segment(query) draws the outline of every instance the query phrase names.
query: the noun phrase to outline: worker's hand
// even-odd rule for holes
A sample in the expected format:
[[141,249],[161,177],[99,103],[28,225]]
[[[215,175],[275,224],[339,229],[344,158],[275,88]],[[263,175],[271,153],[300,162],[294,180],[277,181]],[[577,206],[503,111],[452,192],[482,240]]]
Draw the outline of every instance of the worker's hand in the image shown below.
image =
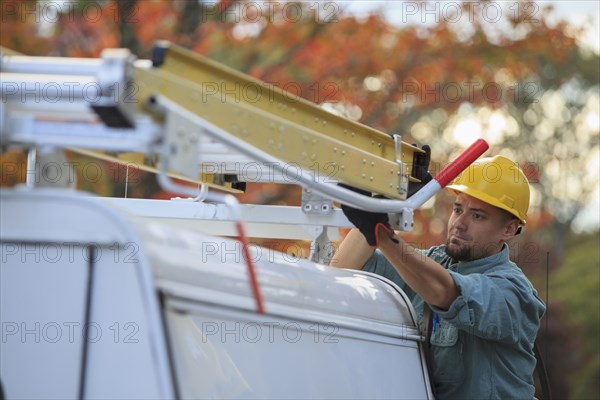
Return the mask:
[[[341,207],[344,214],[348,219],[363,235],[371,247],[378,247],[377,229],[382,225],[390,235],[393,235],[393,231],[389,223],[389,218],[387,213],[379,213],[360,210],[343,204],[342,203]],[[338,184],[340,186],[366,196],[371,197],[371,193],[366,191],[348,186],[343,184]]]
[[431,155],[431,151],[430,146],[424,145],[422,148],[425,153],[415,153],[414,158],[414,163],[412,167],[411,176],[415,178],[420,180],[422,182],[408,182],[408,192],[407,197],[410,197],[419,190],[427,183],[432,179],[432,177],[428,170],[429,170],[429,167]]

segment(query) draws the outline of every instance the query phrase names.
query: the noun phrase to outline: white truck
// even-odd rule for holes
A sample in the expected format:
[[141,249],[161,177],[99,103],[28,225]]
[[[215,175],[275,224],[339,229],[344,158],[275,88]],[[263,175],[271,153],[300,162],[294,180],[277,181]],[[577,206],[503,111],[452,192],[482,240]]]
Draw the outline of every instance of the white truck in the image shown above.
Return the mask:
[[[55,59],[3,54],[1,64],[1,145],[28,148],[31,173],[24,185],[0,190],[1,263],[0,268],[0,377],[2,396],[8,399],[59,398],[243,398],[385,398],[432,399],[420,330],[410,302],[399,288],[381,276],[325,266],[330,238],[335,238],[338,228],[351,226],[331,199],[366,209],[390,212],[397,229],[411,230],[413,210],[421,205],[485,150],[485,144],[479,142],[412,197],[405,199],[411,161],[419,149],[364,126],[327,113],[315,106],[171,45],[160,43],[154,61],[134,60],[125,50],[108,50],[102,59]],[[164,187],[190,198],[161,200],[105,198],[37,182],[52,160],[36,166],[44,153],[65,148],[86,149],[101,158],[134,151],[158,156],[159,180]],[[233,192],[244,185],[230,184],[241,176],[227,176],[233,163],[251,163],[271,179],[283,180],[292,173],[294,182],[305,187],[301,207],[244,205],[214,187]],[[250,244],[247,237],[313,240],[309,260]],[[367,198],[325,181],[331,166],[337,167],[334,180],[384,194],[388,200]],[[246,101],[222,86],[260,93],[266,102]],[[173,182],[172,176],[203,182],[199,192]],[[372,171],[390,170],[383,182]]]

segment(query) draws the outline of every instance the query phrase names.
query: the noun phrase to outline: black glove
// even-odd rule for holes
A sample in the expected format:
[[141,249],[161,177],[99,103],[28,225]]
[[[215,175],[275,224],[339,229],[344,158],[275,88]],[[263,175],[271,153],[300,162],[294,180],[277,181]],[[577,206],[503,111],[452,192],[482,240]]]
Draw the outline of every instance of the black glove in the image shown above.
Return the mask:
[[[430,146],[425,145],[421,148],[426,152],[424,153],[415,153],[412,167],[411,176],[415,178],[420,180],[422,182],[413,182],[409,181],[408,186],[408,192],[407,197],[410,197],[419,190],[427,183],[432,179],[432,175],[428,172],[430,161],[431,155],[431,151]],[[415,144],[412,145],[416,146]]]
[[[363,235],[366,239],[368,244],[372,247],[377,247],[378,243],[376,231],[378,229],[378,225],[383,225],[389,233],[393,235],[393,231],[389,223],[389,218],[387,213],[378,213],[361,210],[342,204],[341,207],[344,214],[348,219]],[[339,186],[353,191],[359,194],[371,197],[371,193],[370,192],[348,186],[340,183]]]

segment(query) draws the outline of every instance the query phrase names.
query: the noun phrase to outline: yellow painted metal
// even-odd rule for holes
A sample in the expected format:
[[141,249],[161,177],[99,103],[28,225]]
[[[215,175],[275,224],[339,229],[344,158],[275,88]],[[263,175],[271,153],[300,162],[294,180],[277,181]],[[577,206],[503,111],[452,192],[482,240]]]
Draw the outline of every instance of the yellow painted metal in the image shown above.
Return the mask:
[[[403,199],[398,190],[400,168],[396,160],[395,144],[390,136],[377,130],[330,113],[316,105],[273,86],[236,71],[177,46],[170,45],[162,63],[158,68],[136,68],[136,80],[139,90],[137,98],[141,105],[152,95],[163,95],[190,111],[260,149],[269,153],[285,162],[317,172],[320,176],[333,178],[357,187],[398,199]],[[405,166],[412,165],[414,153],[423,151],[406,143],[402,143],[400,157]]]
[[3,55],[15,55],[20,56],[24,55],[24,54],[11,49],[6,47],[0,46],[0,53]]
[[[72,152],[92,158],[111,162],[127,166],[147,172],[158,174],[159,168],[148,163],[144,159],[144,153],[120,153],[114,155],[106,152],[91,150],[76,148],[68,148]],[[171,178],[190,183],[199,184],[201,183],[206,185],[210,188],[219,190],[235,194],[241,193],[241,191],[233,188],[231,183],[227,183],[221,184],[216,181],[214,174],[200,174],[196,180],[177,173],[170,172],[167,175]]]

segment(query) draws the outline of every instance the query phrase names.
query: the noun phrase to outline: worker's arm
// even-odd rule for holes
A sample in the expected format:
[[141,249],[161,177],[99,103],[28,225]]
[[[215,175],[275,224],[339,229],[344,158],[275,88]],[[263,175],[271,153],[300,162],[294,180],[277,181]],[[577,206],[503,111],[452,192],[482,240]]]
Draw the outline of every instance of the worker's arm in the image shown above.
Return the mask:
[[447,310],[460,293],[448,271],[440,264],[425,255],[413,246],[396,236],[391,237],[388,230],[379,224],[377,228],[378,247],[398,272],[406,284],[422,297],[425,302],[441,309]]
[[373,254],[374,250],[367,242],[365,238],[358,229],[352,229],[346,236],[344,240],[340,243],[339,247],[330,261],[330,266],[353,269],[360,269]]
[[342,210],[351,223],[358,228],[350,232],[334,256],[330,264],[337,267],[359,269],[372,255],[375,247],[379,247],[382,253],[397,271],[402,279],[412,290],[418,294],[429,304],[445,310],[449,308],[452,303],[458,296],[458,289],[448,271],[440,264],[426,256],[413,246],[396,237],[390,226],[387,214],[370,212],[349,207],[343,205]]

